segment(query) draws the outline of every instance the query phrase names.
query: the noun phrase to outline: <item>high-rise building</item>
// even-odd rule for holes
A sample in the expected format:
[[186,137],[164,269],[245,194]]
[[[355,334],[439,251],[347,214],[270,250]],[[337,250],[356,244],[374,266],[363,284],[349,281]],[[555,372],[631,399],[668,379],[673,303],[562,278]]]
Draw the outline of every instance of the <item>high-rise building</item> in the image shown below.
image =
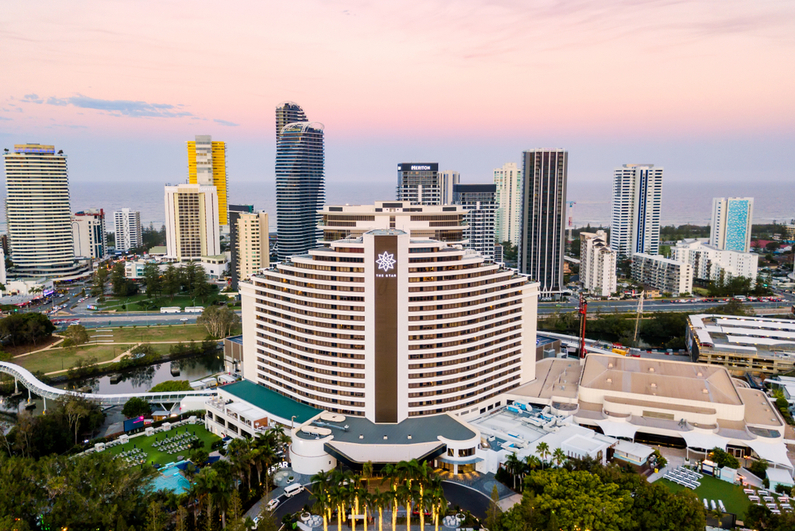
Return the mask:
[[89,209],[87,210],[75,213],[72,217],[73,241],[74,252],[75,256],[97,259],[101,260],[107,257],[107,253],[106,228],[104,210],[100,209]]
[[522,172],[515,163],[506,163],[500,168],[494,169],[494,182],[496,186],[496,200],[498,204],[495,221],[495,233],[497,242],[510,241],[514,246],[518,246],[521,232],[522,192],[523,185]]
[[440,200],[440,204],[445,205],[449,205],[454,203],[454,186],[460,183],[460,172],[449,170],[439,171],[440,193],[441,193]]
[[616,253],[610,249],[607,243],[607,235],[603,230],[599,230],[595,233],[580,232],[581,252],[580,280],[586,290],[597,296],[606,297],[617,291],[616,264]]
[[220,255],[220,233],[218,200],[216,187],[193,184],[182,184],[174,186],[165,185],[165,202],[167,257],[182,261],[198,260],[204,257]]
[[562,291],[563,279],[565,212],[568,152],[560,148],[527,150],[523,154],[523,171],[524,181],[522,205],[522,221],[518,255],[518,266],[521,273],[529,275],[531,279],[540,283],[540,292],[542,297],[548,297]]
[[13,152],[4,154],[5,171],[7,187],[6,214],[11,255],[14,266],[8,276],[31,277],[57,277],[70,276],[86,269],[75,264],[73,243],[66,157],[61,150],[56,153],[54,146],[29,143],[14,146]]
[[750,279],[753,287],[757,277],[759,255],[755,253],[734,251],[724,249],[720,249],[715,246],[696,239],[684,239],[671,248],[671,259],[681,262],[690,264],[693,268],[694,279],[714,282],[719,285],[726,283],[733,278],[742,277]]
[[302,108],[297,103],[286,101],[278,105],[276,109],[276,136],[277,142],[283,128],[288,124],[308,121],[307,120],[306,115]]
[[734,197],[713,199],[711,231],[709,243],[719,249],[746,253],[750,251],[750,246],[752,227],[753,205],[754,199],[750,197],[740,198]]
[[226,149],[225,142],[219,141],[212,141],[211,135],[196,135],[195,141],[187,141],[189,168],[189,183],[205,186],[215,186],[217,190],[219,218],[221,225],[228,225],[228,219],[227,204],[228,190],[226,166]]
[[233,276],[233,283],[235,278],[239,281],[244,281],[260,270],[269,266],[269,246],[268,215],[264,212],[255,213],[239,212],[236,218],[236,240],[233,245],[236,250],[236,269]]
[[410,418],[452,413],[472,418],[503,401],[502,393],[535,378],[537,285],[459,246],[414,236],[402,230],[388,228],[369,231],[358,237],[349,237],[276,265],[240,283],[243,330],[243,378],[297,401],[335,414],[362,417],[376,423],[394,424]]
[[[284,124],[278,131],[276,161],[277,244],[279,260],[285,260],[291,256],[303,254],[316,245],[320,235],[318,228],[318,211],[322,208],[325,198],[324,159],[324,126],[319,123],[302,121]],[[277,129],[283,121],[298,117],[305,117],[299,106],[292,104],[284,104],[276,109]]]
[[235,290],[238,288],[238,283],[240,279],[238,275],[238,257],[237,234],[237,222],[240,216],[244,213],[254,213],[254,205],[228,205],[229,216],[230,256],[229,272],[230,276],[230,287]]
[[140,215],[140,211],[134,211],[127,208],[123,208],[119,211],[114,212],[115,244],[115,250],[125,252],[140,247],[143,243]]
[[397,229],[409,233],[412,238],[424,238],[452,244],[467,245],[465,220],[466,212],[460,205],[446,206],[431,206],[413,205],[408,201],[376,201],[374,205],[360,205],[326,206],[320,211],[321,219],[322,242],[325,246],[332,242],[348,238],[359,238],[369,231],[379,229]]
[[659,252],[660,217],[661,211],[663,168],[648,164],[626,164],[614,170],[612,202],[612,221],[610,235],[610,247],[622,258],[630,258],[636,253],[655,254]]
[[413,163],[398,163],[397,201],[408,201],[414,205],[442,205],[442,188],[438,168],[438,163]]
[[653,255],[642,253],[636,253],[632,259],[632,279],[644,285],[675,296],[692,292],[693,282],[693,267],[688,263],[666,258],[659,255]]
[[456,205],[461,205],[467,211],[465,237],[469,241],[468,247],[477,251],[487,259],[494,260],[495,256],[494,248],[495,240],[495,214],[497,209],[495,184],[458,184],[454,186],[453,200]]

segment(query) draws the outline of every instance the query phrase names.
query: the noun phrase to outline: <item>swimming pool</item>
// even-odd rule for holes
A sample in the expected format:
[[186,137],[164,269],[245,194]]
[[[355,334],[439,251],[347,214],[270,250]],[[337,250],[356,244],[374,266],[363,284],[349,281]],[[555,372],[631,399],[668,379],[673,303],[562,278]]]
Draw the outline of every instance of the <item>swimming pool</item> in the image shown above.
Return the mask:
[[161,489],[171,490],[176,494],[180,494],[186,491],[190,488],[190,483],[181,473],[176,463],[161,470],[161,475],[157,476],[153,481],[153,486],[154,490],[163,490]]

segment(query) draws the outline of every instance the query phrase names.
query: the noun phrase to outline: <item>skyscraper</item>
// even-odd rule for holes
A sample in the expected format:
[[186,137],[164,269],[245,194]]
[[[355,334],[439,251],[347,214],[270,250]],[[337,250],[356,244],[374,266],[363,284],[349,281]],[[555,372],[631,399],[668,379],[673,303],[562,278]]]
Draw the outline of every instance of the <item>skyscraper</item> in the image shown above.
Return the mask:
[[243,213],[254,213],[254,205],[229,205],[228,210],[229,214],[230,260],[229,270],[231,282],[230,287],[236,290],[240,279],[238,275],[238,255],[239,251],[238,246],[237,223]]
[[438,163],[402,163],[398,165],[397,201],[408,201],[415,205],[425,205],[430,206],[442,204],[442,188],[438,168]]
[[439,172],[440,192],[440,204],[445,205],[449,205],[454,203],[454,186],[460,183],[460,173],[456,171],[448,170]]
[[523,167],[524,185],[522,199],[522,221],[518,255],[518,266],[521,273],[529,275],[531,279],[540,283],[539,290],[542,296],[548,297],[563,290],[563,270],[566,190],[567,184],[567,166],[568,152],[561,148],[526,150],[523,154]]
[[494,182],[496,186],[496,199],[498,206],[495,221],[495,237],[498,242],[510,241],[514,245],[518,247],[521,229],[522,172],[515,163],[506,163],[500,168],[494,169]]
[[[321,234],[318,228],[319,217],[318,212],[322,207],[325,199],[324,176],[324,125],[319,123],[304,121],[284,124],[277,133],[276,172],[277,232],[278,258],[282,261],[294,255],[304,254],[315,246]],[[282,122],[296,117],[305,118],[302,110],[296,104],[284,104],[276,109],[277,129]]]
[[728,197],[730,198],[713,198],[710,244],[719,249],[745,253],[749,252],[752,227],[753,204],[754,199],[749,197],[741,198]]
[[269,247],[268,214],[264,212],[253,213],[239,212],[236,218],[236,240],[233,245],[237,251],[235,270],[232,276],[234,282],[248,279],[251,275],[257,273],[260,269],[269,267]]
[[143,244],[141,224],[139,211],[133,211],[128,208],[122,208],[121,211],[114,212],[115,244],[115,249],[119,251],[126,251],[137,248]]
[[612,221],[610,235],[610,247],[621,258],[630,258],[636,253],[655,254],[659,253],[659,242],[663,168],[656,168],[651,164],[626,164],[614,171],[612,211]]
[[276,110],[276,136],[277,142],[283,128],[288,124],[302,122],[306,122],[307,120],[305,113],[301,107],[296,103],[288,101],[280,103]]
[[495,214],[497,207],[495,197],[496,185],[492,184],[454,184],[453,201],[456,205],[460,205],[467,211],[466,218],[466,227],[465,234],[468,241],[468,247],[479,252],[483,256],[491,261],[495,259],[494,249],[495,237]]
[[29,144],[15,145],[12,153],[6,151],[4,158],[7,187],[6,214],[11,255],[14,267],[8,276],[33,277],[39,276],[60,277],[75,274],[81,269],[75,265],[74,255],[66,157],[61,150],[57,154],[53,145]]
[[85,257],[102,260],[107,256],[106,231],[104,210],[100,209],[87,209],[87,210],[75,213],[72,217],[73,243],[75,256]]
[[165,190],[165,201],[167,256],[182,261],[197,260],[204,256],[215,256],[220,254],[220,240],[217,189],[213,186],[204,186],[196,184],[181,184],[176,186],[166,185]]
[[211,135],[197,135],[194,141],[187,141],[189,168],[189,183],[205,186],[215,186],[217,190],[219,214],[220,225],[228,225],[227,203],[228,188],[225,158],[226,150],[224,141],[212,141]]

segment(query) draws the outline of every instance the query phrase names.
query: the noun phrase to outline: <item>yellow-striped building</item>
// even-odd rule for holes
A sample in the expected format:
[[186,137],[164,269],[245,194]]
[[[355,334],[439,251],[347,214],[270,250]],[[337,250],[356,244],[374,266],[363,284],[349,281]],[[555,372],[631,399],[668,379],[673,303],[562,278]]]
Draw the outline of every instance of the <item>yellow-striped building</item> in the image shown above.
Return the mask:
[[212,141],[211,135],[197,135],[194,141],[187,141],[188,152],[189,184],[199,184],[205,186],[215,186],[217,190],[220,224],[228,225],[227,201],[228,191],[225,157],[225,142],[219,141]]

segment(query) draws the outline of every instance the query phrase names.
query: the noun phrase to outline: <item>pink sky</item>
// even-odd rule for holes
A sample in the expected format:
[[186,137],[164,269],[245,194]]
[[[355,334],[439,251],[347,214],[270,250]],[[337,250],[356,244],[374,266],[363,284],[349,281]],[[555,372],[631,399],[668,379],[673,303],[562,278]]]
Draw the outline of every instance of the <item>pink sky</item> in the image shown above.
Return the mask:
[[[230,141],[230,161],[248,179],[273,177],[274,107],[284,99],[301,103],[310,119],[326,124],[329,178],[365,179],[367,172],[345,169],[345,161],[361,157],[389,179],[401,159],[429,159],[487,181],[489,169],[520,157],[521,149],[550,145],[570,148],[572,167],[585,176],[608,175],[612,167],[638,160],[682,169],[682,175],[698,174],[729,158],[738,147],[791,146],[795,131],[795,3],[790,1],[664,1],[642,0],[604,1],[429,1],[159,2],[64,1],[36,3],[4,2],[0,24],[0,141],[3,147],[30,140],[63,145],[87,179],[100,179],[113,163],[97,150],[127,154],[132,161],[147,149],[157,163],[144,166],[149,177],[166,180],[185,165],[184,141],[199,133]],[[787,179],[776,164],[766,174]]]

